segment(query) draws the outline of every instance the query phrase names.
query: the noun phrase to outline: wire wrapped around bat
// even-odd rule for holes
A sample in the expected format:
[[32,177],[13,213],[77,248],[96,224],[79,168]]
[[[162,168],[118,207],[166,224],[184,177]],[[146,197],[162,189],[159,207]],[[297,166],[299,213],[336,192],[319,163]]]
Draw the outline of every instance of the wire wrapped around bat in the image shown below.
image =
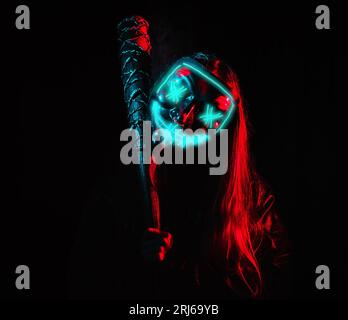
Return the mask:
[[150,38],[148,33],[149,25],[145,19],[139,16],[132,16],[122,20],[118,25],[119,43],[119,50],[121,66],[121,74],[124,92],[124,99],[128,109],[128,118],[130,127],[137,130],[139,134],[139,138],[137,146],[139,149],[140,161],[139,170],[145,208],[145,216],[148,226],[159,228],[159,217],[153,213],[150,199],[148,166],[143,163],[143,121],[148,119],[148,106],[149,94],[152,83],[150,74],[151,66],[151,59],[150,55],[151,47]]

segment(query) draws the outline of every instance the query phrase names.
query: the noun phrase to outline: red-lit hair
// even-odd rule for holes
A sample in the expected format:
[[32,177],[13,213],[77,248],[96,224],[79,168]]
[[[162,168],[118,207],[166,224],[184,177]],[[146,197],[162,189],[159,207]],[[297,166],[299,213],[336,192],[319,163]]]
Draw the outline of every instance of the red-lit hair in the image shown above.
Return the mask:
[[[265,225],[262,221],[259,209],[266,190],[265,186],[255,170],[251,160],[249,148],[249,134],[247,116],[240,90],[237,77],[233,70],[219,59],[199,53],[192,57],[202,64],[225,84],[230,90],[237,104],[237,110],[230,130],[230,145],[229,166],[226,174],[221,180],[220,189],[217,194],[213,220],[214,229],[210,241],[211,256],[218,255],[217,260],[222,262],[225,281],[227,285],[233,289],[239,290],[239,285],[234,284],[238,278],[246,286],[251,295],[255,297],[261,295],[262,279],[257,253],[265,232]],[[150,176],[152,184],[152,199],[155,216],[159,217],[159,201],[156,189],[156,164],[151,164],[150,169]]]

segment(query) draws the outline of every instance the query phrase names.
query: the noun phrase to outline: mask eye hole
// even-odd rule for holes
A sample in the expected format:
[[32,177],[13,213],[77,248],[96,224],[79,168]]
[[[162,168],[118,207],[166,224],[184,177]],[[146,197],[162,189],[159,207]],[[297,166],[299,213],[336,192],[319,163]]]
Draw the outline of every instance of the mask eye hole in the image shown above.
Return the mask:
[[166,98],[170,103],[177,104],[184,98],[187,93],[188,89],[187,87],[186,87],[181,83],[177,80],[172,80],[168,85],[168,90],[166,94],[165,95]]
[[204,125],[209,129],[210,128],[215,128],[215,129],[219,126],[220,122],[223,117],[223,113],[218,110],[211,104],[206,104],[204,109],[202,113],[200,114],[199,118]]

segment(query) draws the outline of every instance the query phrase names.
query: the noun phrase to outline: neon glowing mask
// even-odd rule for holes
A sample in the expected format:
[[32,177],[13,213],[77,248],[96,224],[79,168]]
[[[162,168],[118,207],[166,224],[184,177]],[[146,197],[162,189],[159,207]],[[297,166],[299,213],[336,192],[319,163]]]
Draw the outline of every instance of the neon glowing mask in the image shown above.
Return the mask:
[[[233,116],[236,106],[235,101],[229,89],[216,77],[202,65],[196,61],[190,58],[182,58],[175,63],[156,83],[152,91],[150,99],[150,108],[152,120],[156,128],[166,129],[172,131],[172,136],[183,135],[184,140],[180,144],[183,148],[192,145],[197,145],[209,140],[208,129],[216,129],[217,134],[221,129],[226,128]],[[194,131],[198,129],[204,129],[193,136],[183,131],[175,129],[191,129]]]

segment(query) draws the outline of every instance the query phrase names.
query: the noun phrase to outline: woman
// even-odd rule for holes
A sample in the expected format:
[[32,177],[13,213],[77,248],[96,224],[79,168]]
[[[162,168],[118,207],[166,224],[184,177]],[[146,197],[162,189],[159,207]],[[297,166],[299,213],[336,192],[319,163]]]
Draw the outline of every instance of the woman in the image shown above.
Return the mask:
[[[256,171],[249,150],[249,126],[245,107],[236,74],[225,63],[214,56],[198,53],[191,57],[208,75],[205,79],[190,75],[190,68],[178,68],[172,79],[186,83],[179,91],[182,95],[173,100],[173,94],[168,91],[163,99],[162,88],[167,85],[169,91],[173,83],[163,84],[163,79],[154,88],[162,87],[151,96],[156,103],[151,102],[150,106],[155,126],[174,124],[175,129],[220,128],[224,118],[231,116],[223,125],[229,130],[229,154],[228,169],[225,175],[219,176],[209,175],[208,167],[204,165],[156,165],[154,160],[150,167],[152,203],[155,216],[160,216],[161,228],[150,228],[145,231],[142,250],[145,261],[157,261],[161,264],[157,281],[161,296],[180,297],[185,294],[189,297],[266,297],[278,294],[271,280],[277,280],[282,271],[280,267],[286,261],[287,249],[284,231],[279,222],[274,203],[274,198],[266,184]],[[209,75],[229,90],[235,104],[228,104],[228,97],[209,85]],[[215,110],[216,117],[210,122],[202,115],[207,105]],[[236,108],[230,115],[229,111],[232,107]],[[180,103],[181,98],[188,101]],[[171,76],[165,76],[166,82]]]

